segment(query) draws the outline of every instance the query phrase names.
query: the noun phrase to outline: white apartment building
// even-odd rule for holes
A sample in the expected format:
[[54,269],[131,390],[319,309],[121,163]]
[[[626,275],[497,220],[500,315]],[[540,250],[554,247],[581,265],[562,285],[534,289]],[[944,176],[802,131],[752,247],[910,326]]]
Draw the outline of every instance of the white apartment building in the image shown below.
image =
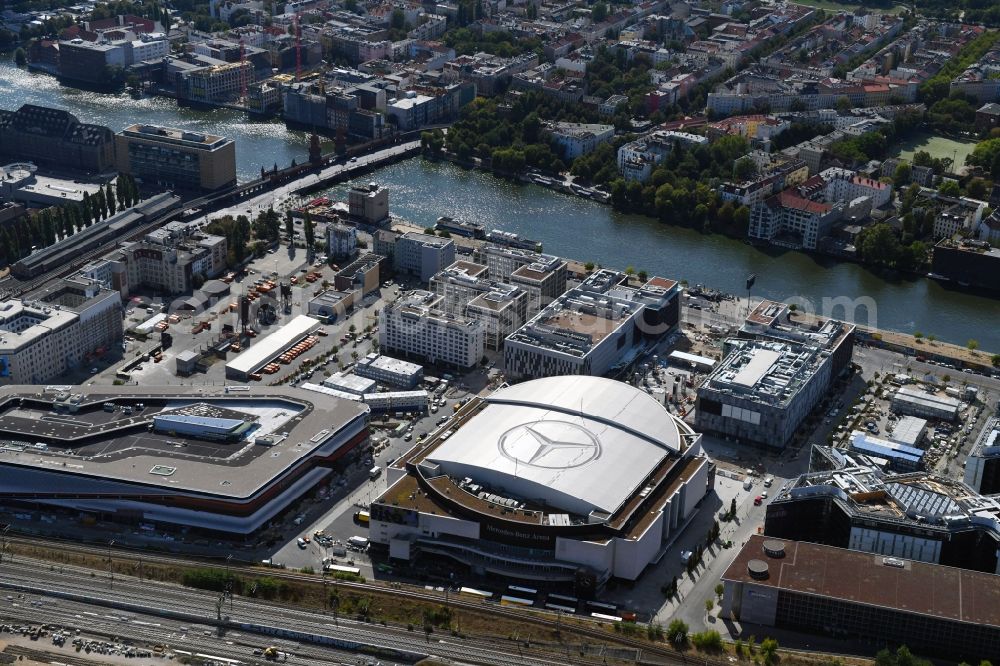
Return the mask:
[[774,245],[796,249],[816,249],[819,240],[828,234],[834,222],[842,216],[844,205],[838,202],[835,206],[805,199],[789,190],[785,190],[769,198],[764,203],[752,208],[748,233],[749,237],[767,241]]
[[172,244],[144,241],[125,245],[112,259],[119,267],[123,268],[127,277],[119,283],[127,286],[122,295],[128,295],[128,288],[143,286],[160,290],[171,295],[187,293],[193,289],[192,279],[196,274],[206,278],[216,277],[225,269],[228,247],[225,237],[207,235],[201,237],[185,239],[178,243]]
[[432,276],[451,264],[455,262],[455,243],[451,240],[417,232],[411,232],[403,235],[396,240],[393,256],[394,267],[396,271],[418,276],[421,282],[428,282]]
[[525,291],[515,286],[502,283],[494,283],[490,290],[478,296],[468,303],[465,310],[466,317],[471,320],[481,322],[485,328],[485,347],[494,350],[500,350],[506,338],[515,331],[526,321],[528,297]]
[[443,308],[443,298],[431,292],[419,290],[407,294],[404,298],[383,307],[379,314],[379,342],[381,350],[407,357],[418,357],[427,363],[466,368],[476,365],[482,357],[485,341],[485,327],[481,322],[455,315],[449,315]]
[[485,345],[491,349],[498,350],[502,347],[504,339],[527,321],[529,294],[520,287],[487,278],[487,267],[467,261],[458,261],[430,279],[430,290],[441,297],[444,310],[451,315],[463,315],[470,320],[482,322],[485,327]]
[[126,60],[131,64],[135,64],[140,62],[162,58],[170,53],[170,43],[164,33],[151,33],[142,35],[138,39],[130,42],[126,54]]
[[671,131],[655,131],[650,134],[629,143],[624,144],[618,149],[617,158],[619,171],[626,180],[635,180],[644,181],[650,177],[655,166],[662,162],[672,150],[675,144],[686,148],[690,148],[708,144],[708,139],[703,136],[683,132]]
[[565,158],[571,160],[590,153],[603,143],[612,139],[614,135],[614,125],[556,122],[551,125],[549,131],[553,141],[561,148]]
[[182,75],[185,81],[185,97],[193,101],[210,102],[228,101],[236,98],[240,95],[244,84],[248,87],[255,82],[254,66],[250,61],[236,62],[196,69]]
[[933,228],[933,234],[936,239],[950,238],[960,231],[973,232],[979,227],[987,203],[971,199],[963,198],[956,203],[944,209],[935,216]]
[[828,202],[841,201],[848,203],[860,197],[867,197],[871,199],[873,209],[879,209],[888,205],[892,197],[892,185],[878,180],[861,176],[852,170],[835,167],[831,167],[821,172],[820,175],[826,183],[824,195]]
[[555,274],[557,281],[561,275],[562,284],[558,291],[555,295],[561,294],[565,289],[565,280],[567,272],[567,265],[565,261],[553,255],[543,254],[532,250],[491,243],[486,243],[479,250],[479,263],[485,263],[488,269],[489,275],[492,279],[510,282],[514,273],[523,266],[537,266],[541,272]]
[[357,248],[357,231],[356,227],[351,226],[338,223],[329,223],[326,228],[327,250],[328,254],[332,257],[337,258],[349,257],[353,256]]
[[73,368],[87,363],[90,357],[121,343],[124,334],[119,292],[104,288],[98,283],[85,278],[73,278],[58,281],[16,300],[0,302],[0,384],[38,384],[46,382]]

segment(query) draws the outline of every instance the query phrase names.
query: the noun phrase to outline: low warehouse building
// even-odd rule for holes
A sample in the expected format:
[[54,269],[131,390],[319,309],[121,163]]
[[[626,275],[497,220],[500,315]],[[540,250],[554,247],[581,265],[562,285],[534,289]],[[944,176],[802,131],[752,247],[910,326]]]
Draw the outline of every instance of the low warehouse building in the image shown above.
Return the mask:
[[249,381],[251,374],[256,373],[264,366],[278,358],[285,350],[301,341],[320,327],[320,322],[306,315],[298,315],[272,333],[256,342],[226,364],[226,378],[240,381]]
[[975,663],[1000,653],[1000,576],[882,555],[848,550],[819,544],[774,539],[753,534],[722,577],[724,588],[721,616],[734,616],[746,627],[753,624],[816,633],[842,640],[867,640],[881,646],[905,645],[914,651],[945,655],[948,660]]

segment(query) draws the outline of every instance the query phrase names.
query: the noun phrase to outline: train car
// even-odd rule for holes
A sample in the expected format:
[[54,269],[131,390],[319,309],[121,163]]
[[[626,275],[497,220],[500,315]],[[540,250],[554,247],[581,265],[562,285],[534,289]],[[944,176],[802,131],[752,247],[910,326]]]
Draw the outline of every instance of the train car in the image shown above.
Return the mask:
[[545,608],[547,609],[569,614],[576,614],[576,608],[568,606],[557,604],[550,602],[545,602]]
[[579,603],[577,598],[571,596],[551,593],[547,595],[547,601],[566,606],[571,606],[575,609]]
[[618,616],[600,613],[594,612],[590,614],[592,618],[602,621],[609,622],[621,622],[622,618]]
[[617,615],[618,608],[616,605],[612,604],[594,601],[587,601],[586,604],[587,609],[593,612],[604,613],[606,614]]
[[360,574],[360,569],[356,567],[352,567],[348,566],[333,564],[328,564],[326,567],[326,571],[330,573],[344,573],[358,575]]
[[502,606],[511,606],[530,607],[534,605],[534,602],[530,600],[507,595],[503,595],[500,602]]
[[490,599],[493,595],[491,592],[468,587],[461,587],[458,594],[463,597],[483,600]]
[[510,592],[523,596],[532,597],[537,596],[538,592],[536,589],[531,588],[512,585],[509,585],[507,589]]

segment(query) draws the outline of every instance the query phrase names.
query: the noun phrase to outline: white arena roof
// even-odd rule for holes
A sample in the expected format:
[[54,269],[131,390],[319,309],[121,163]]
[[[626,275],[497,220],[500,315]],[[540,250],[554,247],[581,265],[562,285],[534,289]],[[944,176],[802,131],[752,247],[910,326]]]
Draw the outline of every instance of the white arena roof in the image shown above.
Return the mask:
[[467,478],[518,498],[582,516],[595,512],[612,514],[637,492],[650,474],[667,456],[680,454],[680,433],[672,416],[653,397],[627,384],[603,378],[580,376],[542,378],[502,389],[486,399],[488,405],[427,456],[426,460],[438,464],[442,472],[453,478]]

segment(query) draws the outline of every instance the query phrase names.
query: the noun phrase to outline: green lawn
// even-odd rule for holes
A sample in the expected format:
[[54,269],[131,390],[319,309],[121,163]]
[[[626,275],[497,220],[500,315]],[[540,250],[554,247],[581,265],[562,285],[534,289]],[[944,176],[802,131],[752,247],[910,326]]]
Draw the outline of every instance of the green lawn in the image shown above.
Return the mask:
[[920,133],[899,144],[897,153],[893,156],[912,161],[913,154],[919,150],[927,151],[933,158],[951,158],[955,160],[955,168],[961,168],[966,158],[976,146],[976,141],[960,141],[924,133]]

